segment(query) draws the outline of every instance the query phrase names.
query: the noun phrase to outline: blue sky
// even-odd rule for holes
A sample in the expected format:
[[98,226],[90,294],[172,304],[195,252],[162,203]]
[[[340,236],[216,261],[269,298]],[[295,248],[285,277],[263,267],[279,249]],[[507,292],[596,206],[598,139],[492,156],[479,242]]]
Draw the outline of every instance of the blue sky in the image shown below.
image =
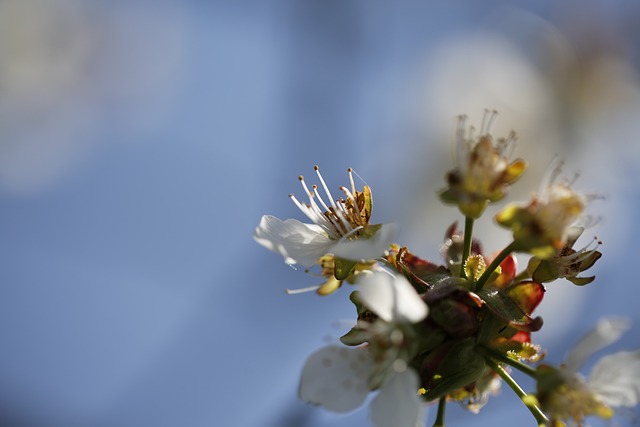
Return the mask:
[[[310,286],[316,279],[284,265],[280,257],[259,247],[250,237],[262,214],[303,219],[286,195],[301,191],[297,178],[319,164],[332,189],[345,184],[347,167],[353,167],[374,190],[374,221],[400,223],[400,240],[425,257],[435,258],[446,226],[458,217],[455,209],[438,206],[435,195],[450,164],[454,115],[464,113],[479,124],[483,107],[500,109],[497,131],[514,128],[522,134],[517,153],[532,162],[529,178],[514,188],[514,197],[528,198],[554,154],[566,156],[568,169],[582,172],[576,187],[607,196],[593,202],[594,216],[603,218],[593,230],[605,242],[595,284],[581,290],[564,281],[551,285],[541,311],[550,326],[538,335],[555,363],[572,343],[603,315],[629,315],[638,325],[611,349],[637,348],[640,341],[635,274],[638,204],[636,122],[640,99],[637,83],[638,47],[631,23],[639,10],[628,3],[592,2],[577,9],[576,3],[536,2],[518,9],[504,2],[444,2],[294,1],[264,2],[144,1],[88,2],[10,1],[1,6],[0,81],[0,237],[0,334],[4,349],[0,364],[0,422],[12,426],[315,426],[366,425],[367,409],[338,417],[297,402],[298,375],[308,353],[343,334],[354,315],[345,289],[330,297],[284,294],[283,289]],[[451,405],[450,425],[472,422],[495,426],[514,417],[530,417],[505,388],[477,417]],[[476,229],[488,250],[498,250],[509,234],[494,229],[489,217]],[[630,424],[633,413],[616,421]]]

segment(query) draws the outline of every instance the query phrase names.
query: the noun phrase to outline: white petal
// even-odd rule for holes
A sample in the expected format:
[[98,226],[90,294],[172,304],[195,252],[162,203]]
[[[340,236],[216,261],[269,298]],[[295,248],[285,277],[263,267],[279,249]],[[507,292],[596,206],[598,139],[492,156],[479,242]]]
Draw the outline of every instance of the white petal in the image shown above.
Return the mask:
[[360,294],[360,297],[365,305],[383,320],[389,322],[406,322],[415,323],[424,319],[428,313],[428,309],[426,304],[404,276],[392,274],[387,272],[377,271],[364,276],[358,281]]
[[333,254],[337,257],[356,261],[376,259],[384,255],[395,238],[397,231],[397,225],[390,223],[381,226],[374,236],[368,239],[354,239],[344,238],[339,241],[333,249]]
[[307,267],[312,265],[322,256],[329,252],[334,243],[327,236],[320,227],[314,224],[306,224],[294,219],[288,219],[283,221],[276,217],[268,215],[264,215],[256,229],[253,236],[258,243],[271,250],[278,253],[284,257],[287,264],[294,264],[299,263]]
[[630,320],[622,318],[603,318],[598,321],[597,326],[588,333],[572,348],[567,357],[565,365],[565,370],[572,373],[577,372],[587,358],[597,351],[605,347],[618,340],[622,335],[630,326]]
[[371,404],[371,417],[373,424],[377,427],[415,427],[421,425],[423,409],[423,405],[418,393],[418,377],[414,370],[410,369],[405,369],[403,373],[391,372],[382,386],[379,393]]
[[588,380],[589,388],[600,397],[604,404],[615,407],[621,406],[632,407],[636,405],[640,402],[640,350],[634,351],[624,351],[605,356],[596,363],[592,370]]
[[368,351],[362,348],[348,348],[343,346],[331,345],[318,350],[309,357],[303,369],[299,391],[299,395],[302,400],[310,403],[320,405],[330,411],[342,413],[354,410],[362,404],[369,392],[368,379],[373,367],[373,362]]

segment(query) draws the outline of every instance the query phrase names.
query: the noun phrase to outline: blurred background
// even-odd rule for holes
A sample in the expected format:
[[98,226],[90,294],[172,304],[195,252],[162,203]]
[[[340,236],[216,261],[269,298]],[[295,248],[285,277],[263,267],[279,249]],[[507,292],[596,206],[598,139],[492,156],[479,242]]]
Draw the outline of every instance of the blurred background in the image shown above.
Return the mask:
[[[345,289],[323,299],[312,293],[286,296],[283,289],[311,286],[320,280],[285,265],[280,257],[255,244],[251,235],[262,214],[303,219],[286,195],[303,193],[296,178],[319,165],[332,190],[347,183],[346,169],[352,166],[374,191],[374,222],[398,222],[401,230],[397,241],[423,257],[437,260],[445,228],[460,217],[455,208],[442,206],[434,195],[444,184],[443,174],[452,166],[455,117],[464,113],[479,127],[484,107],[500,111],[493,130],[498,137],[514,128],[521,136],[515,154],[531,162],[526,176],[513,187],[510,200],[529,199],[554,155],[565,157],[567,174],[580,173],[575,188],[604,197],[591,203],[589,211],[600,223],[586,231],[579,247],[598,235],[604,256],[591,271],[598,279],[583,289],[562,280],[550,284],[539,312],[547,324],[535,338],[549,353],[549,361],[560,362],[571,345],[602,316],[628,316],[636,326],[605,352],[640,347],[638,270],[640,133],[640,3],[627,1],[447,1],[297,0],[236,2],[184,0],[0,0],[0,426],[74,427],[185,426],[307,427],[368,425],[368,407],[347,415],[333,415],[297,401],[298,376],[308,354],[346,332],[356,316]],[[447,425],[507,426],[515,419],[533,423],[533,419],[506,387],[477,416],[449,404]],[[475,225],[487,253],[509,242],[509,233],[492,225],[492,209]],[[609,426],[639,425],[639,412],[626,409]],[[432,424],[436,410],[430,409],[425,425]]]

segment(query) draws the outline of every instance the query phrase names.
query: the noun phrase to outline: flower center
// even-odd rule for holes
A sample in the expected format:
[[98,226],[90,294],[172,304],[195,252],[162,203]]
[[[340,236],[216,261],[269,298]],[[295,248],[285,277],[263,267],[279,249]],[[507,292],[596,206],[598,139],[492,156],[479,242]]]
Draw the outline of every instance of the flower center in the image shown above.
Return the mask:
[[309,198],[309,204],[301,203],[293,194],[289,196],[300,210],[315,224],[319,226],[327,233],[330,238],[335,240],[351,236],[357,237],[362,229],[368,225],[371,212],[371,193],[367,185],[362,192],[356,191],[351,168],[348,169],[351,187],[351,191],[345,186],[340,187],[346,198],[334,199],[316,165],[313,170],[315,170],[325,195],[327,203],[321,194],[317,185],[313,185],[310,190],[302,176],[298,177],[302,186]]

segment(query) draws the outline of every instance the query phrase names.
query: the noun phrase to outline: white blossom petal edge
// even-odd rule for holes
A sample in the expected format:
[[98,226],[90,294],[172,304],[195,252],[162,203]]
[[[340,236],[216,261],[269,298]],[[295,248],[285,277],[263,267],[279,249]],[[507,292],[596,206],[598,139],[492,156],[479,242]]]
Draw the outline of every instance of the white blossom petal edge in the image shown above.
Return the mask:
[[570,351],[566,359],[564,368],[565,372],[569,372],[573,373],[577,372],[586,360],[594,353],[618,340],[631,326],[630,320],[625,318],[601,318],[598,322],[595,328],[588,332]]
[[603,403],[609,406],[616,407],[624,406],[628,407],[632,407],[636,405],[640,402],[640,350],[634,351],[623,351],[606,356],[602,358],[596,363],[591,372],[587,382],[590,389],[599,396]]
[[288,219],[283,221],[276,217],[268,215],[264,215],[261,220],[253,235],[254,239],[263,246],[283,256],[286,264],[295,264],[299,263],[307,267],[312,265],[322,256],[327,253],[334,244],[327,236],[320,227],[314,224],[306,224],[294,219]]
[[416,391],[419,387],[419,382],[417,373],[413,370],[408,368],[403,369],[401,372],[394,372],[389,374],[382,386],[379,393],[373,401],[371,405],[371,419],[374,425],[378,427],[416,427],[422,425],[421,421],[423,416],[423,411],[424,407]]
[[282,220],[274,216],[264,215],[261,220],[253,235],[254,239],[263,246],[283,256],[286,264],[300,264],[306,267],[312,266],[321,257],[327,254],[332,254],[339,257],[356,261],[374,259],[383,255],[395,237],[396,231],[396,225],[391,223],[382,225],[373,237],[366,239],[355,239],[350,240],[350,236],[345,236],[338,240],[332,240],[321,226],[314,224],[307,224],[294,219]]
[[[622,351],[602,357],[594,366],[586,382],[588,388],[593,393],[606,405],[613,407],[625,406],[630,407],[637,405],[640,401],[640,350],[634,351]],[[619,339],[625,331],[630,328],[630,320],[623,318],[603,318],[598,321],[597,326],[583,337],[570,352],[562,371],[573,376],[585,360],[595,352],[611,344]]]
[[370,353],[362,348],[347,348],[343,346],[329,345],[318,350],[309,356],[302,371],[299,393],[301,400],[321,406],[330,411],[341,413],[349,412],[359,407],[365,400],[369,392],[368,380],[374,365]]
[[360,296],[363,303],[383,320],[392,323],[416,323],[426,318],[428,312],[428,308],[426,304],[404,276],[392,274],[386,271],[376,271],[363,277],[358,281]]
[[[369,392],[369,377],[377,370],[372,357],[366,348],[347,348],[335,345],[329,345],[318,350],[309,357],[303,369],[299,391],[299,395],[302,400],[322,407],[332,412],[346,413],[356,409],[364,402]],[[399,359],[388,374],[371,406],[371,419],[376,427],[415,427],[419,425],[423,412],[423,405],[417,393],[419,387],[418,374]]]

